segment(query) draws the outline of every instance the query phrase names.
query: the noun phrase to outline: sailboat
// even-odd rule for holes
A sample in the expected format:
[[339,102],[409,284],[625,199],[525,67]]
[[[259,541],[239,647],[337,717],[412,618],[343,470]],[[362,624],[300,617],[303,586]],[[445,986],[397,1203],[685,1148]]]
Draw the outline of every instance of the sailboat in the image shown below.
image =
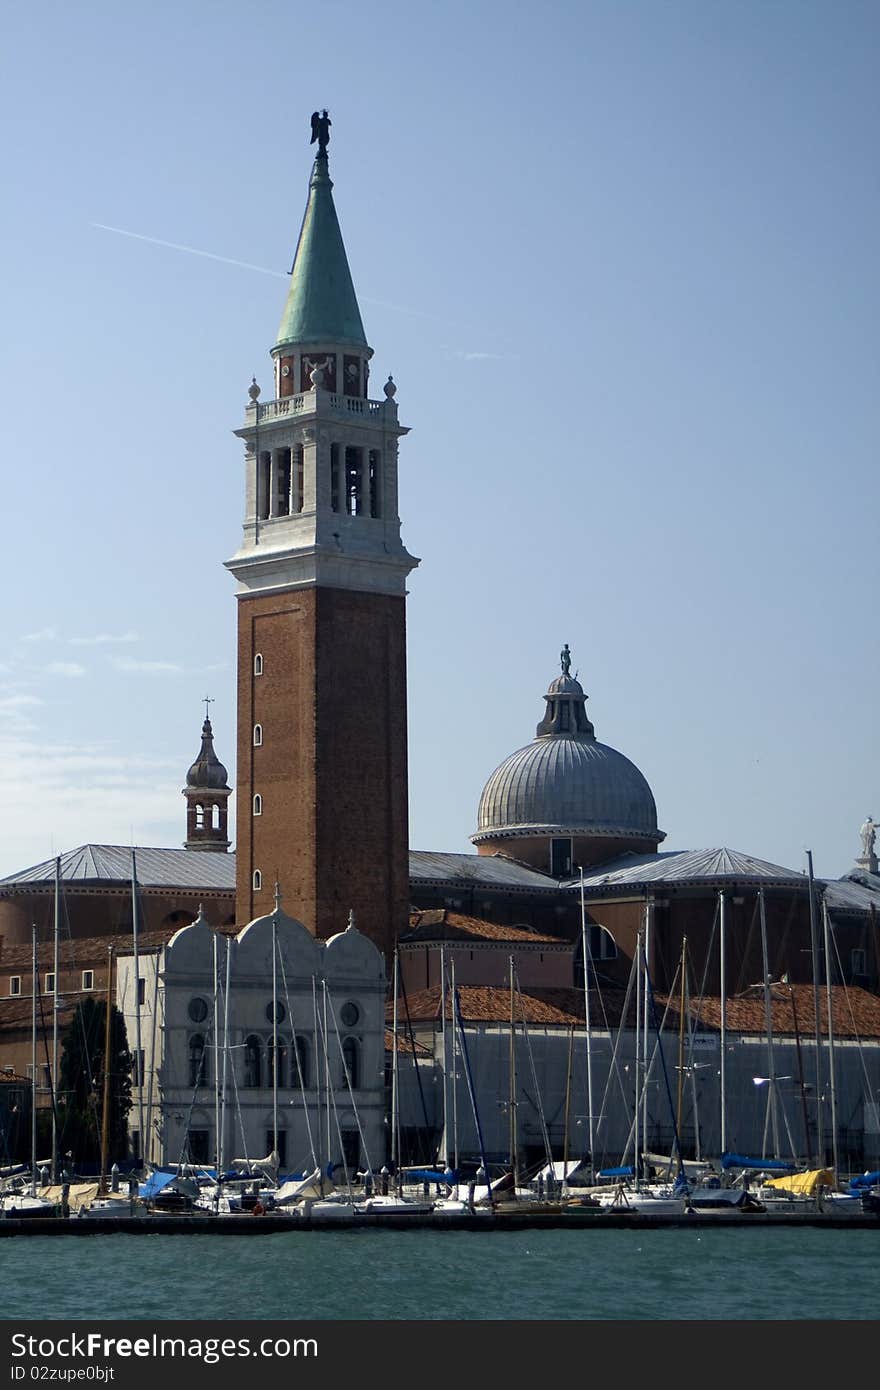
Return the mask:
[[39,987],[36,925],[32,929],[32,1032],[31,1065],[32,1086],[31,1093],[31,1159],[29,1180],[24,1172],[15,1177],[8,1178],[0,1187],[0,1215],[8,1219],[55,1217],[58,1213],[57,1204],[37,1191],[37,1124],[36,1101],[37,1079],[37,996]]

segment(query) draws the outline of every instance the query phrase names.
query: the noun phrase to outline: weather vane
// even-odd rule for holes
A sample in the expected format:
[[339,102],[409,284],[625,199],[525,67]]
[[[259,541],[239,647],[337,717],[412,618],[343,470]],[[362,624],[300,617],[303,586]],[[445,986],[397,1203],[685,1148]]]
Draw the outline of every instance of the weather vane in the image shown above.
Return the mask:
[[215,702],[214,697],[209,697],[205,696],[207,697],[203,697],[206,708],[206,720],[209,719],[209,704]]

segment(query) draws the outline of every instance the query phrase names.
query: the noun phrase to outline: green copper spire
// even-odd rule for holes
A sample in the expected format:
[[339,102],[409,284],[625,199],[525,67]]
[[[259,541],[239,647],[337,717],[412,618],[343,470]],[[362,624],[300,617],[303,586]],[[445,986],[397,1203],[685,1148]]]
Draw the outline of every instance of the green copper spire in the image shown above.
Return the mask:
[[332,195],[333,184],[329,176],[326,148],[321,146],[313,167],[309,188],[309,195],[294,260],[288,297],[279,329],[276,347],[291,344],[336,343],[364,348],[367,343]]

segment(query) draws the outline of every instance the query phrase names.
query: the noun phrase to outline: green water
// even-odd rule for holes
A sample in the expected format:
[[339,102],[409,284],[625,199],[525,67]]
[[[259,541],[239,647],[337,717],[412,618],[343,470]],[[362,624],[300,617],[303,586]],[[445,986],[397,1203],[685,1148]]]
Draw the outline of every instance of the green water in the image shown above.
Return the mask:
[[411,1231],[296,1232],[262,1236],[134,1236],[121,1234],[71,1238],[15,1237],[1,1241],[4,1319],[422,1319],[874,1319],[880,1306],[880,1223],[876,1231],[740,1229],[724,1230],[461,1232]]

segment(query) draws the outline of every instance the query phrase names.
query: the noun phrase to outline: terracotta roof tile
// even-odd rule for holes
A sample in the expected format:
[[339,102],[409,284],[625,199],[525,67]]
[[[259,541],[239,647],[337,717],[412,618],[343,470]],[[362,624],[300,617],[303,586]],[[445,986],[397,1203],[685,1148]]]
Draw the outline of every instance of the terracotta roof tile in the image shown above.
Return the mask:
[[400,941],[407,944],[431,941],[479,940],[540,945],[570,946],[568,942],[561,938],[537,932],[526,925],[512,926],[495,923],[444,908],[411,911],[410,916],[410,930],[401,936]]

